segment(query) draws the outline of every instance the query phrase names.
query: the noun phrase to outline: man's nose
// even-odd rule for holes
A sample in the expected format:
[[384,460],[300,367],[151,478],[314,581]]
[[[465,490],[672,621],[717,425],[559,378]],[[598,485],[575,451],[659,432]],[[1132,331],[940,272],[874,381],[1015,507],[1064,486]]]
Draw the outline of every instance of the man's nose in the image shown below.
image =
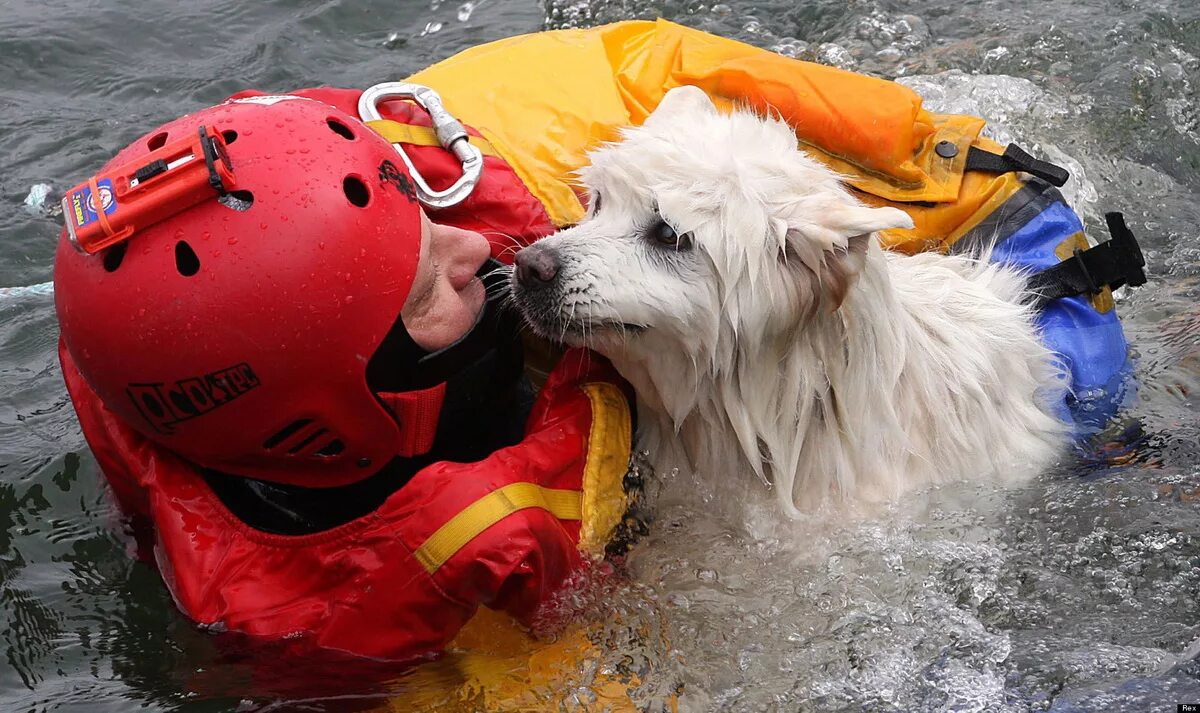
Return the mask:
[[557,255],[553,250],[535,245],[520,250],[515,256],[516,274],[518,282],[522,287],[532,290],[540,289],[549,286],[555,279],[561,266]]
[[455,290],[460,290],[468,284],[490,254],[490,246],[487,240],[477,232],[435,223],[431,225],[431,241],[433,253],[438,264]]

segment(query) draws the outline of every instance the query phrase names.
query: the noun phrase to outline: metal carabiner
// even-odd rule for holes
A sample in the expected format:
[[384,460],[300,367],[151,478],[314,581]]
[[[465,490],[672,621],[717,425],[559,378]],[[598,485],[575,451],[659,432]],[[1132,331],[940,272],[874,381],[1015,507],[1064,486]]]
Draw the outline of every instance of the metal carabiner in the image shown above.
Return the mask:
[[483,157],[479,149],[470,143],[468,134],[463,124],[446,110],[438,93],[427,86],[401,82],[388,82],[374,85],[363,92],[358,103],[358,112],[361,120],[365,122],[382,119],[377,107],[380,102],[395,99],[412,100],[427,111],[431,118],[439,143],[458,157],[462,166],[462,175],[453,185],[442,191],[435,191],[429,186],[399,143],[392,144],[406,166],[415,184],[417,196],[421,203],[433,208],[445,208],[458,204],[468,197],[475,187],[482,173]]

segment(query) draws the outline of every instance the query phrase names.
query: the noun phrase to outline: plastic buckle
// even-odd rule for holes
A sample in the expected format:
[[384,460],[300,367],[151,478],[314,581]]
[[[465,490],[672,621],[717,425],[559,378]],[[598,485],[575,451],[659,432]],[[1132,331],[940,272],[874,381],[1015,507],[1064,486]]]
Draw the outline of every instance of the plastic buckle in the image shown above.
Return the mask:
[[411,83],[389,82],[375,85],[364,91],[358,102],[358,113],[362,121],[376,121],[382,118],[377,106],[382,102],[394,99],[412,100],[430,114],[440,145],[457,156],[462,166],[462,176],[446,190],[436,191],[430,187],[399,143],[392,144],[413,178],[418,199],[422,204],[434,208],[447,208],[462,202],[472,193],[481,176],[483,167],[483,157],[479,149],[471,144],[465,126],[445,109],[441,99],[437,92],[426,86]]
[[1003,156],[1016,170],[1020,170],[1040,178],[1057,187],[1062,187],[1069,179],[1070,175],[1067,170],[1050,162],[1036,158],[1015,144],[1008,144],[1004,152]]
[[1123,267],[1123,281],[1126,286],[1135,287],[1144,285],[1147,281],[1144,270],[1145,260],[1138,243],[1131,230],[1127,227],[1122,212],[1107,212],[1105,218],[1110,234],[1109,244],[1116,255],[1117,263]]

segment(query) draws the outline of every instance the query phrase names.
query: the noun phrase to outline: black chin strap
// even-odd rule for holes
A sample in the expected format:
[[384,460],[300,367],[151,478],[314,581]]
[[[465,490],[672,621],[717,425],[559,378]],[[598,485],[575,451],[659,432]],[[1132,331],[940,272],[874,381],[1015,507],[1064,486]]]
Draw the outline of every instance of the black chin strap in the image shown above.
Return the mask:
[[373,392],[400,393],[427,389],[449,381],[484,354],[494,349],[503,332],[516,330],[515,318],[500,306],[500,294],[507,275],[497,269],[501,265],[493,259],[488,259],[477,273],[489,295],[472,328],[455,342],[435,352],[429,352],[416,344],[399,318],[368,363],[366,378]]

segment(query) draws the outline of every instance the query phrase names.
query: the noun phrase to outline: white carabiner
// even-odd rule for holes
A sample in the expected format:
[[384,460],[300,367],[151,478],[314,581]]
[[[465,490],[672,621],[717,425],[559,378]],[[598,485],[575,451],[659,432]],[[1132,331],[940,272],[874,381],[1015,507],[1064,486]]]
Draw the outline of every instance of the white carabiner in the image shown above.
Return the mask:
[[358,103],[359,118],[364,122],[382,119],[377,107],[379,103],[393,99],[412,100],[427,111],[431,118],[439,143],[458,157],[462,166],[462,176],[450,187],[441,191],[435,191],[429,186],[399,143],[392,144],[406,166],[415,184],[417,196],[421,203],[433,208],[445,208],[458,204],[468,197],[477,184],[483,170],[483,157],[479,149],[471,144],[465,126],[445,109],[438,93],[426,86],[401,82],[388,82],[374,85],[363,92]]

